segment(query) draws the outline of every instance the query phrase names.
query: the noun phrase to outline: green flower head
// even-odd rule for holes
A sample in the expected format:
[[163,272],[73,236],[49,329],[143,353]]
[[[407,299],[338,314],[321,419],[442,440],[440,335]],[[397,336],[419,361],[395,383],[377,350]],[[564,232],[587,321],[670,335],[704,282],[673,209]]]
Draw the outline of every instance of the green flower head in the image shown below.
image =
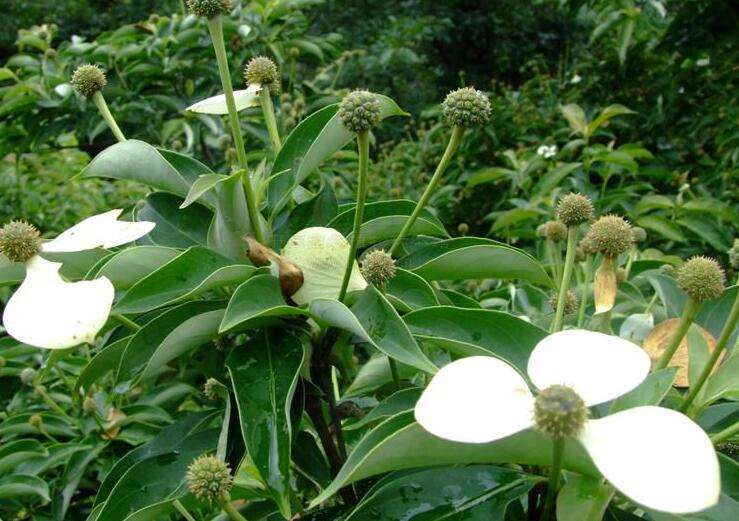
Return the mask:
[[557,438],[574,437],[580,433],[588,416],[588,410],[582,398],[570,388],[562,385],[554,385],[541,391],[534,401],[534,418],[535,424],[539,430],[552,437]]
[[187,4],[191,11],[198,16],[201,16],[210,19],[227,12],[230,8],[231,4],[230,0],[187,0]]
[[[565,314],[572,314],[576,312],[578,308],[579,301],[576,293],[572,290],[568,290],[566,294],[564,309]],[[557,309],[559,300],[558,293],[555,293],[550,296],[549,303],[552,309]]]
[[442,104],[442,115],[444,119],[448,124],[466,128],[485,125],[491,119],[491,107],[488,97],[482,92],[470,87],[465,87],[453,91],[448,94]]
[[344,126],[350,131],[356,133],[367,131],[375,126],[379,123],[381,116],[381,106],[378,97],[373,93],[363,90],[356,90],[346,95],[342,100],[339,106],[338,114]]
[[41,249],[42,242],[39,231],[35,227],[24,221],[11,221],[0,228],[0,252],[4,255],[12,262],[26,262],[38,253]]
[[567,227],[562,221],[553,220],[545,223],[539,228],[537,229],[537,233],[541,233],[545,238],[554,242],[559,242],[565,240],[567,236]]
[[711,258],[703,256],[695,256],[683,264],[677,271],[677,281],[681,288],[694,300],[699,302],[705,300],[715,299],[723,293],[725,284],[725,274],[718,262]]
[[557,206],[557,218],[567,226],[576,226],[589,221],[594,217],[594,208],[592,202],[588,197],[578,193],[570,193],[561,198]]
[[395,262],[387,252],[381,249],[368,252],[364,257],[361,263],[361,270],[362,274],[368,282],[378,287],[384,287],[395,275],[396,271]]
[[729,260],[730,264],[734,269],[739,270],[739,237],[738,239],[734,239],[734,243],[728,252]]
[[587,233],[583,242],[587,247],[604,255],[604,256],[615,257],[627,251],[633,245],[633,236],[630,224],[624,218],[614,215],[607,215],[600,218],[592,224]]
[[270,89],[271,92],[278,93],[280,89],[280,76],[279,71],[276,65],[270,58],[262,56],[258,56],[251,59],[246,66],[244,74],[245,80],[248,85],[258,84]]
[[107,83],[105,72],[98,65],[86,64],[76,68],[72,75],[70,82],[76,91],[80,94],[88,98],[92,97],[95,93],[103,89]]
[[211,455],[202,455],[193,461],[188,468],[186,478],[190,492],[194,494],[200,501],[211,503],[220,501],[230,490],[233,484],[233,478],[228,464],[216,457]]

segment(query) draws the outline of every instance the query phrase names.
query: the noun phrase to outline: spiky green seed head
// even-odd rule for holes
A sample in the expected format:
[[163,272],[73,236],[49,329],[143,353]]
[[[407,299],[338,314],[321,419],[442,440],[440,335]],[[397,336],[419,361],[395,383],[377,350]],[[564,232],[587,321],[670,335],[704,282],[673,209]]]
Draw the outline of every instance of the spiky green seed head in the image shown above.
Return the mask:
[[590,199],[586,196],[579,193],[570,193],[561,198],[557,206],[557,218],[567,226],[577,226],[583,223],[588,222],[594,217],[594,208]]
[[716,450],[731,457],[736,458],[739,454],[739,443],[731,442],[726,442],[720,444],[716,446]]
[[730,264],[734,269],[739,270],[739,238],[734,240],[732,247],[728,251],[729,260]]
[[644,242],[647,238],[647,234],[645,229],[640,227],[633,227],[632,230],[633,242],[636,243]]
[[19,377],[22,383],[26,385],[31,385],[35,382],[38,372],[34,369],[29,367],[25,367],[20,373]]
[[590,242],[589,246],[605,256],[615,257],[627,251],[633,245],[633,237],[630,224],[622,217],[615,215],[607,215],[600,218],[591,225],[584,239]]
[[554,438],[576,437],[581,431],[588,416],[588,410],[584,402],[576,392],[568,387],[560,385],[553,385],[541,391],[535,399],[534,408],[534,421],[537,429]]
[[233,478],[228,464],[216,457],[211,455],[202,455],[194,460],[189,466],[186,474],[186,478],[190,492],[192,493],[201,501],[209,503],[219,502],[231,489],[233,482]]
[[273,93],[278,93],[280,89],[280,83],[281,79],[277,65],[269,58],[264,56],[258,56],[251,59],[245,68],[244,77],[247,84],[250,85],[258,84],[268,88]]
[[222,385],[219,381],[214,378],[208,378],[205,383],[203,387],[203,393],[206,398],[213,401],[220,399],[219,389]]
[[460,235],[466,235],[469,231],[469,225],[463,222],[458,225],[457,230]]
[[580,240],[579,247],[582,251],[585,256],[592,255],[596,254],[598,252],[594,243],[587,234]]
[[448,94],[442,104],[442,114],[443,118],[448,124],[466,128],[485,125],[490,120],[491,114],[491,108],[490,101],[484,93],[471,87],[465,87],[453,91]]
[[698,302],[717,298],[723,293],[725,285],[725,275],[723,270],[716,260],[703,256],[695,256],[683,264],[677,271],[677,281],[681,288],[694,300]]
[[195,15],[204,17],[210,19],[229,11],[231,4],[231,0],[188,0],[187,4],[189,8]]
[[41,415],[37,413],[30,416],[28,420],[28,424],[33,427],[37,429],[40,428],[43,424],[43,419]]
[[543,231],[545,238],[553,242],[559,242],[565,240],[567,237],[567,226],[560,221],[552,220],[544,223]]
[[574,258],[575,262],[584,262],[586,259],[587,254],[586,253],[582,246],[577,246],[575,250]]
[[80,94],[88,98],[92,97],[95,93],[103,89],[107,83],[106,76],[104,70],[96,65],[86,64],[76,68],[72,75],[70,82],[76,91]]
[[32,225],[24,221],[10,221],[0,229],[0,252],[4,255],[12,262],[26,262],[41,251],[42,240],[39,231]]
[[377,96],[373,93],[363,90],[356,90],[346,95],[340,103],[339,107],[338,114],[344,126],[350,131],[356,133],[367,131],[375,126],[380,122],[381,112],[381,105]]
[[361,263],[361,270],[362,274],[367,281],[377,287],[383,287],[395,276],[396,272],[395,260],[384,250],[378,249],[369,252],[365,255]]
[[[576,293],[572,290],[568,290],[566,294],[564,306],[564,314],[572,314],[576,312],[578,308],[579,299]],[[558,293],[555,293],[550,296],[549,303],[552,309],[556,310],[558,305],[559,297]]]

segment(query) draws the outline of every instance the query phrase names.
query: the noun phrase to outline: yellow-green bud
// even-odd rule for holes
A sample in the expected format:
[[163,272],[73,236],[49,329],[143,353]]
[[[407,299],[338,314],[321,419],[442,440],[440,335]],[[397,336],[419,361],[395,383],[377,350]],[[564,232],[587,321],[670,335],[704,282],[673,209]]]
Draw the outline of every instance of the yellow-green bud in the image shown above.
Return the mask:
[[485,125],[490,120],[491,114],[491,108],[490,103],[486,95],[482,92],[470,87],[465,87],[453,91],[448,94],[442,104],[442,115],[444,119],[448,124],[466,128]]
[[189,466],[186,474],[186,478],[190,492],[194,494],[199,500],[209,503],[219,502],[231,489],[233,482],[233,478],[228,464],[214,456],[208,455],[203,455],[194,460]]
[[376,95],[370,92],[362,90],[356,90],[346,95],[342,100],[339,106],[338,114],[344,126],[350,131],[356,133],[367,131],[379,123],[381,115],[381,105]]
[[647,236],[646,232],[643,228],[639,227],[633,227],[632,230],[633,241],[636,243],[644,242],[646,240]]
[[195,14],[210,19],[228,11],[231,4],[230,0],[187,0],[187,4],[190,10]]
[[730,264],[734,269],[739,270],[739,239],[735,239],[733,244],[731,248],[729,249],[728,253]]
[[34,414],[29,417],[28,421],[29,425],[37,429],[41,427],[43,423],[43,419],[41,415],[39,414]]
[[695,256],[683,264],[677,271],[677,281],[681,288],[694,300],[699,302],[705,300],[715,299],[721,295],[724,290],[725,280],[724,272],[720,266],[714,259],[703,256]]
[[633,237],[630,224],[624,218],[614,215],[607,215],[600,218],[594,223],[590,227],[585,237],[585,242],[596,251],[606,256],[615,257],[628,250],[633,245]]
[[[572,314],[577,311],[579,302],[577,294],[572,290],[568,290],[566,294],[564,308],[564,314]],[[549,303],[552,309],[556,310],[558,305],[558,293],[555,293],[550,296]]]
[[0,253],[4,254],[11,262],[25,262],[37,254],[41,249],[42,241],[39,231],[32,225],[23,221],[11,221],[0,228]]
[[384,287],[395,275],[396,271],[395,262],[391,256],[384,250],[378,249],[369,252],[365,254],[361,263],[361,271],[363,276],[369,283],[379,287]]
[[86,64],[76,68],[72,75],[70,82],[76,91],[80,94],[88,98],[93,96],[97,92],[103,89],[107,83],[105,72],[98,65]]
[[570,193],[561,198],[557,206],[557,218],[567,226],[576,226],[589,221],[594,217],[594,208],[592,202],[588,197],[578,193]]
[[461,235],[466,235],[469,231],[469,225],[463,222],[458,225],[457,230]]
[[280,83],[281,79],[277,66],[270,58],[262,56],[258,56],[251,59],[248,63],[245,69],[244,75],[246,83],[250,85],[258,84],[268,88],[272,93],[278,93],[280,89]]
[[26,385],[31,385],[35,382],[38,372],[34,369],[29,367],[25,367],[20,373],[19,377],[22,383]]
[[563,222],[559,221],[552,220],[547,222],[543,225],[542,231],[547,239],[555,242],[559,242],[565,240],[567,236],[567,228]]
[[535,399],[534,408],[534,421],[537,428],[546,434],[554,438],[576,437],[581,431],[588,416],[588,410],[584,402],[576,392],[568,387],[560,385],[554,385],[541,391]]

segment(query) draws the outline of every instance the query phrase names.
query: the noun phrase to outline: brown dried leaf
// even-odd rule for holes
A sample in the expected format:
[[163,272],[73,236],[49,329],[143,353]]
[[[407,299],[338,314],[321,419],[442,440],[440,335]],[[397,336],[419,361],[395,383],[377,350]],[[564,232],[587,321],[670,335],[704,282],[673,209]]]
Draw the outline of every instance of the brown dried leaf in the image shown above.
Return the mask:
[[606,256],[596,272],[594,279],[594,292],[595,314],[605,313],[614,307],[617,291],[617,275],[614,263],[612,257]]

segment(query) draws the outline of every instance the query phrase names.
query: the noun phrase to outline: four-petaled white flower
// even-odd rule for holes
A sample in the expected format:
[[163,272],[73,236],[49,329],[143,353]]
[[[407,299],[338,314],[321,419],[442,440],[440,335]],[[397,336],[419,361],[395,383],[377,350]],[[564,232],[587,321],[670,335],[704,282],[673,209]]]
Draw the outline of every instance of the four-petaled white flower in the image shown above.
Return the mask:
[[[630,499],[652,509],[675,513],[695,512],[716,505],[720,492],[720,477],[718,460],[710,440],[701,428],[681,413],[657,406],[639,406],[600,418],[587,420],[576,438],[584,447],[603,476]],[[424,391],[415,408],[415,416],[420,425],[433,435],[456,442],[485,443],[506,437],[533,426],[533,410],[535,399],[523,377],[507,363],[493,357],[473,356],[450,363],[437,373]],[[638,386],[649,373],[650,359],[641,348],[621,338],[583,330],[566,330],[548,336],[538,343],[528,360],[527,373],[533,385],[541,390],[560,385],[569,387],[589,406],[608,402]]]
[[542,145],[537,148],[537,155],[538,155],[547,159],[551,158],[555,156],[557,152],[557,145],[546,146],[548,145]]
[[580,75],[576,74],[575,75],[574,74],[570,80],[570,83],[575,84],[576,84],[582,81],[582,79]]
[[[26,275],[24,280],[8,302],[3,312],[3,324],[8,334],[17,340],[34,346],[49,349],[61,349],[92,341],[107,320],[114,297],[113,284],[105,277],[85,281],[67,282],[59,274],[62,263],[48,261],[37,253],[25,262]],[[90,217],[71,227],[52,240],[42,244],[41,251],[46,253],[83,251],[99,247],[108,248],[131,242],[149,233],[156,224],[149,222],[125,222],[116,220],[123,210],[113,210],[108,212]]]

